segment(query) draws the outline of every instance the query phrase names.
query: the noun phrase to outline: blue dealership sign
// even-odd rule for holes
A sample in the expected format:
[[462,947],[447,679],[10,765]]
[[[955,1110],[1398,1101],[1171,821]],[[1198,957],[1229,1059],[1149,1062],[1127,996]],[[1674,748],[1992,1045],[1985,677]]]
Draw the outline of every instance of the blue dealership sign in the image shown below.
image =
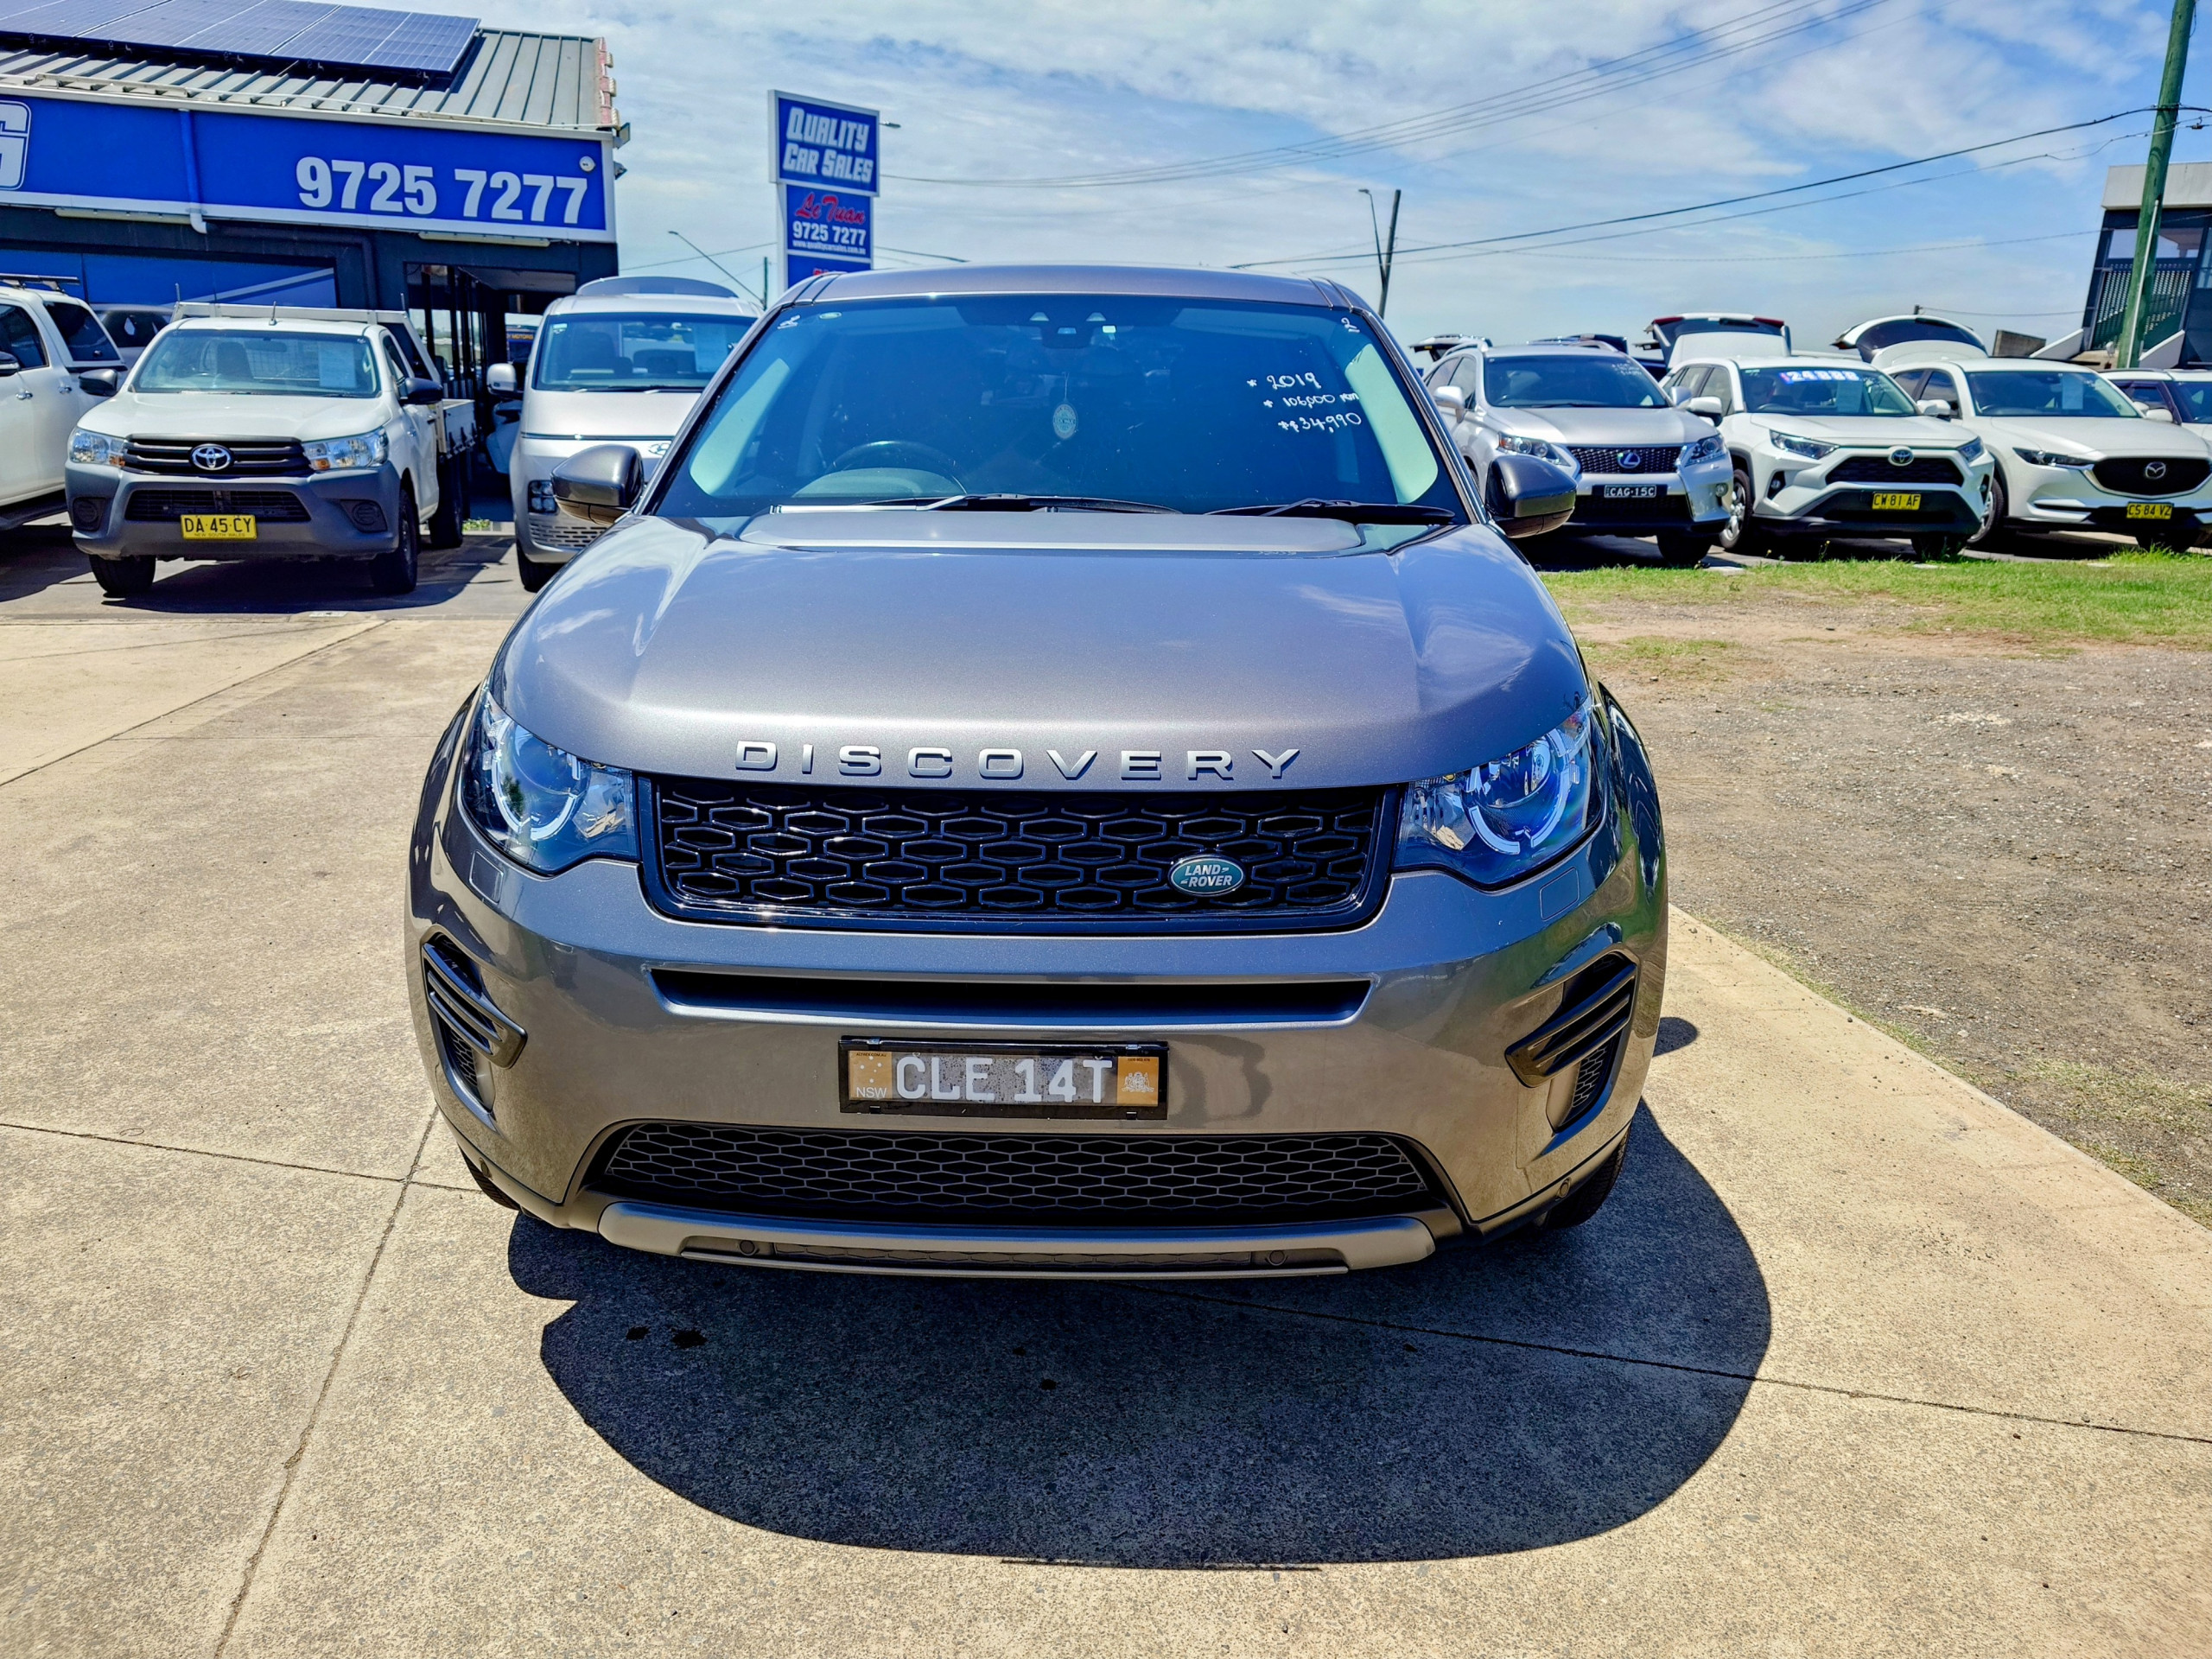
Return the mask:
[[872,262],[872,197],[785,184],[783,188],[785,251],[792,253],[819,255],[868,266]]
[[815,276],[864,272],[873,268],[863,262],[839,259],[823,256],[788,252],[785,255],[785,286],[793,286]]
[[600,242],[614,240],[611,149],[605,137],[436,126],[426,122],[318,116],[43,93],[0,99],[0,205],[69,207],[373,228],[404,228]]
[[874,194],[880,189],[878,160],[880,122],[878,111],[776,92],[771,93],[772,176],[780,182]]

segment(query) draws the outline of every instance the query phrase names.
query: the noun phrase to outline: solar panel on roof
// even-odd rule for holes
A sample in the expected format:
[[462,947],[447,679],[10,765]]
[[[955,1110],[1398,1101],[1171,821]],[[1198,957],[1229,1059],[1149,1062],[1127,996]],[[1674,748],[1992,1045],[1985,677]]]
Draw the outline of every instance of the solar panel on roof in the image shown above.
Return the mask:
[[0,33],[109,47],[165,48],[218,56],[251,57],[336,67],[381,69],[398,73],[450,75],[465,55],[478,30],[478,19],[317,3],[314,0],[41,0],[38,4],[0,0]]

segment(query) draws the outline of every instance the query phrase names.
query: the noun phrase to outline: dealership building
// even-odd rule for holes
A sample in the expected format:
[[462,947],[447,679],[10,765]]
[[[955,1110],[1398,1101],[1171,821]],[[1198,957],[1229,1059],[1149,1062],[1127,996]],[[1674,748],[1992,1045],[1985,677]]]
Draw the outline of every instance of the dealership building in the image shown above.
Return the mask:
[[411,310],[457,381],[508,355],[504,323],[615,269],[614,154],[628,136],[615,108],[612,60],[603,39],[486,29],[470,18],[277,0],[0,0],[0,272],[68,278],[96,305],[209,300]]

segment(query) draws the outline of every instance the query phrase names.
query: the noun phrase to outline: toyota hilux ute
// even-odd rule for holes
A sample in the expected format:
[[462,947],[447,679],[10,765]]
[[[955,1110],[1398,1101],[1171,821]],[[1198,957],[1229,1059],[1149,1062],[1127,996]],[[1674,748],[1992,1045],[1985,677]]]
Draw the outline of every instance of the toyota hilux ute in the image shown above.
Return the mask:
[[1655,538],[1663,562],[1693,565],[1707,552],[1728,518],[1732,467],[1713,423],[1669,403],[1644,369],[1610,346],[1576,343],[1499,346],[1480,343],[1445,354],[1427,372],[1427,384],[1479,486],[1486,486],[1491,462],[1500,453],[1534,454],[1560,466],[1578,480],[1578,499],[1568,531]]
[[122,357],[90,308],[61,289],[60,280],[0,276],[0,530],[10,530],[64,508],[65,467],[71,432],[80,417],[112,393],[120,378]]
[[1662,823],[1644,750],[1620,706],[1593,680],[1543,584],[1502,534],[1554,527],[1573,509],[1572,480],[1535,456],[1498,458],[1499,512],[1485,511],[1414,371],[1369,308],[1339,285],[1217,271],[971,266],[816,277],[787,292],[709,387],[651,480],[633,446],[595,446],[556,469],[556,499],[609,531],[540,594],[454,718],[427,771],[408,866],[407,986],[432,1090],[486,1193],[617,1244],[719,1264],[904,1274],[1280,1277],[1414,1262],[1443,1242],[1589,1220],[1619,1172],[1660,1016],[1667,929]]
[[1730,517],[1718,540],[1725,550],[1758,555],[1786,542],[1809,547],[1837,537],[1905,537],[1923,557],[1953,556],[1982,531],[1991,509],[1992,462],[1980,438],[1916,406],[1888,375],[1855,358],[1808,355],[1728,357],[1681,362],[1662,383],[1670,400],[1717,421],[1734,471]]
[[153,584],[156,560],[315,556],[365,563],[376,592],[396,595],[413,590],[425,524],[434,524],[433,545],[459,541],[458,458],[447,455],[441,384],[417,372],[385,323],[323,317],[229,315],[181,317],[155,336],[118,394],[87,416],[70,438],[67,477],[72,528],[103,591],[118,597],[143,594]]
[[[519,575],[525,590],[538,591],[564,563],[598,538],[600,528],[560,514],[551,493],[551,474],[561,461],[592,445],[617,441],[636,448],[649,465],[656,465],[702,391],[756,321],[758,309],[714,283],[679,277],[614,277],[596,280],[548,307],[531,353],[518,425],[508,464]],[[487,381],[495,393],[519,389],[514,369],[503,364],[493,367]]]
[[2032,359],[1992,359],[1969,347],[1936,341],[1891,346],[1877,358],[1925,406],[1942,406],[1960,429],[1977,435],[1996,458],[1991,524],[2017,530],[2088,528],[2131,534],[2145,547],[2179,549],[2192,546],[2212,509],[2212,451],[2195,429],[2175,423],[2164,408],[2149,416],[2105,377],[2086,367]]

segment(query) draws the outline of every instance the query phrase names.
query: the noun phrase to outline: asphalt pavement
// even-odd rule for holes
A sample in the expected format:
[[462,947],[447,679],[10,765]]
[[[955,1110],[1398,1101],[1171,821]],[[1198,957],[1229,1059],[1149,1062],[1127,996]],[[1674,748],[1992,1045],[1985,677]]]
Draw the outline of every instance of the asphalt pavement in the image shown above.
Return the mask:
[[417,595],[379,601],[343,569],[169,568],[144,601],[104,601],[62,539],[35,533],[0,550],[0,1050],[6,1299],[0,1305],[0,1650],[13,1655],[740,1653],[744,1655],[2212,1652],[2212,1235],[1688,918],[1678,917],[1666,1025],[1621,1187],[1590,1226],[1359,1277],[1249,1285],[958,1284],[724,1268],[631,1254],[499,1210],[475,1192],[430,1103],[407,1021],[400,926],[404,835],[429,750],[525,601],[498,539],[431,557]]

